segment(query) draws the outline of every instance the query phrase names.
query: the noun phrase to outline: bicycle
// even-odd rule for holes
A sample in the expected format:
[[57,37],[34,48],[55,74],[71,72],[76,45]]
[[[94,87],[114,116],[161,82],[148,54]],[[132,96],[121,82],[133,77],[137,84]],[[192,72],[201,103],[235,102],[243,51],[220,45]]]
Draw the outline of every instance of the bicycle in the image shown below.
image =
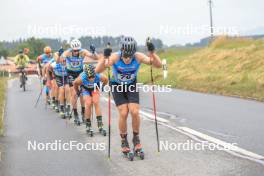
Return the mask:
[[22,68],[18,68],[20,76],[20,88],[24,89],[22,90],[25,91],[26,91],[26,82],[27,80],[25,67],[20,67]]

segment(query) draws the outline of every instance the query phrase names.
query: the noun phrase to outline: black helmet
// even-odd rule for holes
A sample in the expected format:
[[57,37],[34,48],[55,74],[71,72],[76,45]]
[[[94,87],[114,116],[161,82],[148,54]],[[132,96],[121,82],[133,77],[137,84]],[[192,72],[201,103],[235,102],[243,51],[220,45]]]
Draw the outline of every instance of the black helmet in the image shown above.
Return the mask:
[[124,35],[121,39],[120,44],[120,46],[122,53],[125,57],[130,57],[134,55],[137,49],[137,42],[135,41],[133,37],[126,37]]
[[23,50],[21,48],[19,51],[19,54],[23,54]]

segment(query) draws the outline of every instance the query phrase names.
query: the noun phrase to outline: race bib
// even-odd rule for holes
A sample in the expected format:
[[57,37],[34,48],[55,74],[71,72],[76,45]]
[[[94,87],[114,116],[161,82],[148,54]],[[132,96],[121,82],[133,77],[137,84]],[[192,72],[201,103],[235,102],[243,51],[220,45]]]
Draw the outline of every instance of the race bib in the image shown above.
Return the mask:
[[81,62],[79,61],[74,61],[70,63],[72,67],[77,67],[81,65]]
[[134,80],[135,78],[135,74],[128,73],[124,73],[122,74],[118,74],[117,76],[119,81],[125,82]]

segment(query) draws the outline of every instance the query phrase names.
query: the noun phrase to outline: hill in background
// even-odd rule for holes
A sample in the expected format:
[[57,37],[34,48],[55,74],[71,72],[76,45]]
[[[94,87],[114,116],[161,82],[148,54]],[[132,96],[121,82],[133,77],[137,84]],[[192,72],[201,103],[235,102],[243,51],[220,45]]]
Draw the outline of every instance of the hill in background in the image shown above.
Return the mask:
[[[208,47],[198,49],[194,48],[176,49],[165,50],[160,53],[161,57],[168,59],[169,63],[168,67],[169,71],[168,79],[164,80],[161,71],[155,69],[154,75],[157,84],[168,84],[178,88],[202,92],[243,97],[244,98],[253,98],[259,100],[264,101],[264,39],[257,39],[257,40],[245,38],[239,38],[219,37]],[[140,73],[140,81],[147,83],[150,81],[149,71],[149,67],[144,66]]]

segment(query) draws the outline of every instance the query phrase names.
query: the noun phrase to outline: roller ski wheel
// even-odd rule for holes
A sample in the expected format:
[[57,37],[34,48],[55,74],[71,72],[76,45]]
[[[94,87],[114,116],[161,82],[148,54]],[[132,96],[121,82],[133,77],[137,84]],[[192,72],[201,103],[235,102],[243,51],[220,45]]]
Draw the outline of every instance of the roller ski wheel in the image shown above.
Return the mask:
[[145,157],[143,149],[142,148],[140,149],[134,150],[134,152],[135,156],[141,158],[139,159],[144,160]]
[[86,133],[91,137],[93,137],[94,133],[91,126],[91,121],[87,119],[85,122],[86,126]]
[[79,120],[75,119],[74,122],[75,125],[80,126],[80,124],[81,124]]
[[134,153],[130,150],[129,145],[127,139],[122,139],[121,144],[121,150],[123,154],[129,161],[133,161],[134,159]]
[[66,117],[64,113],[62,112],[60,112],[60,117],[63,119],[67,118]]
[[106,131],[103,127],[102,117],[100,116],[98,117],[97,118],[97,124],[99,132],[100,133],[104,136],[106,136]]
[[94,136],[94,133],[92,129],[87,129],[86,131],[89,136],[92,137]]
[[74,124],[78,126],[80,126],[80,124],[81,124],[79,119],[78,114],[74,114]]
[[137,136],[134,136],[133,139],[134,149],[133,149],[135,156],[139,157],[142,161],[145,157],[144,152],[142,148],[142,144],[141,146],[140,141],[138,134]]
[[51,108],[54,110],[56,110],[56,106],[54,102],[51,103]]
[[97,129],[100,131],[98,132],[104,136],[106,136],[107,133],[105,129],[101,128]]
[[131,151],[127,152],[123,152],[124,156],[130,161],[133,161],[134,159],[134,153]]
[[56,105],[55,108],[56,109],[54,109],[56,113],[59,113],[59,109]]

